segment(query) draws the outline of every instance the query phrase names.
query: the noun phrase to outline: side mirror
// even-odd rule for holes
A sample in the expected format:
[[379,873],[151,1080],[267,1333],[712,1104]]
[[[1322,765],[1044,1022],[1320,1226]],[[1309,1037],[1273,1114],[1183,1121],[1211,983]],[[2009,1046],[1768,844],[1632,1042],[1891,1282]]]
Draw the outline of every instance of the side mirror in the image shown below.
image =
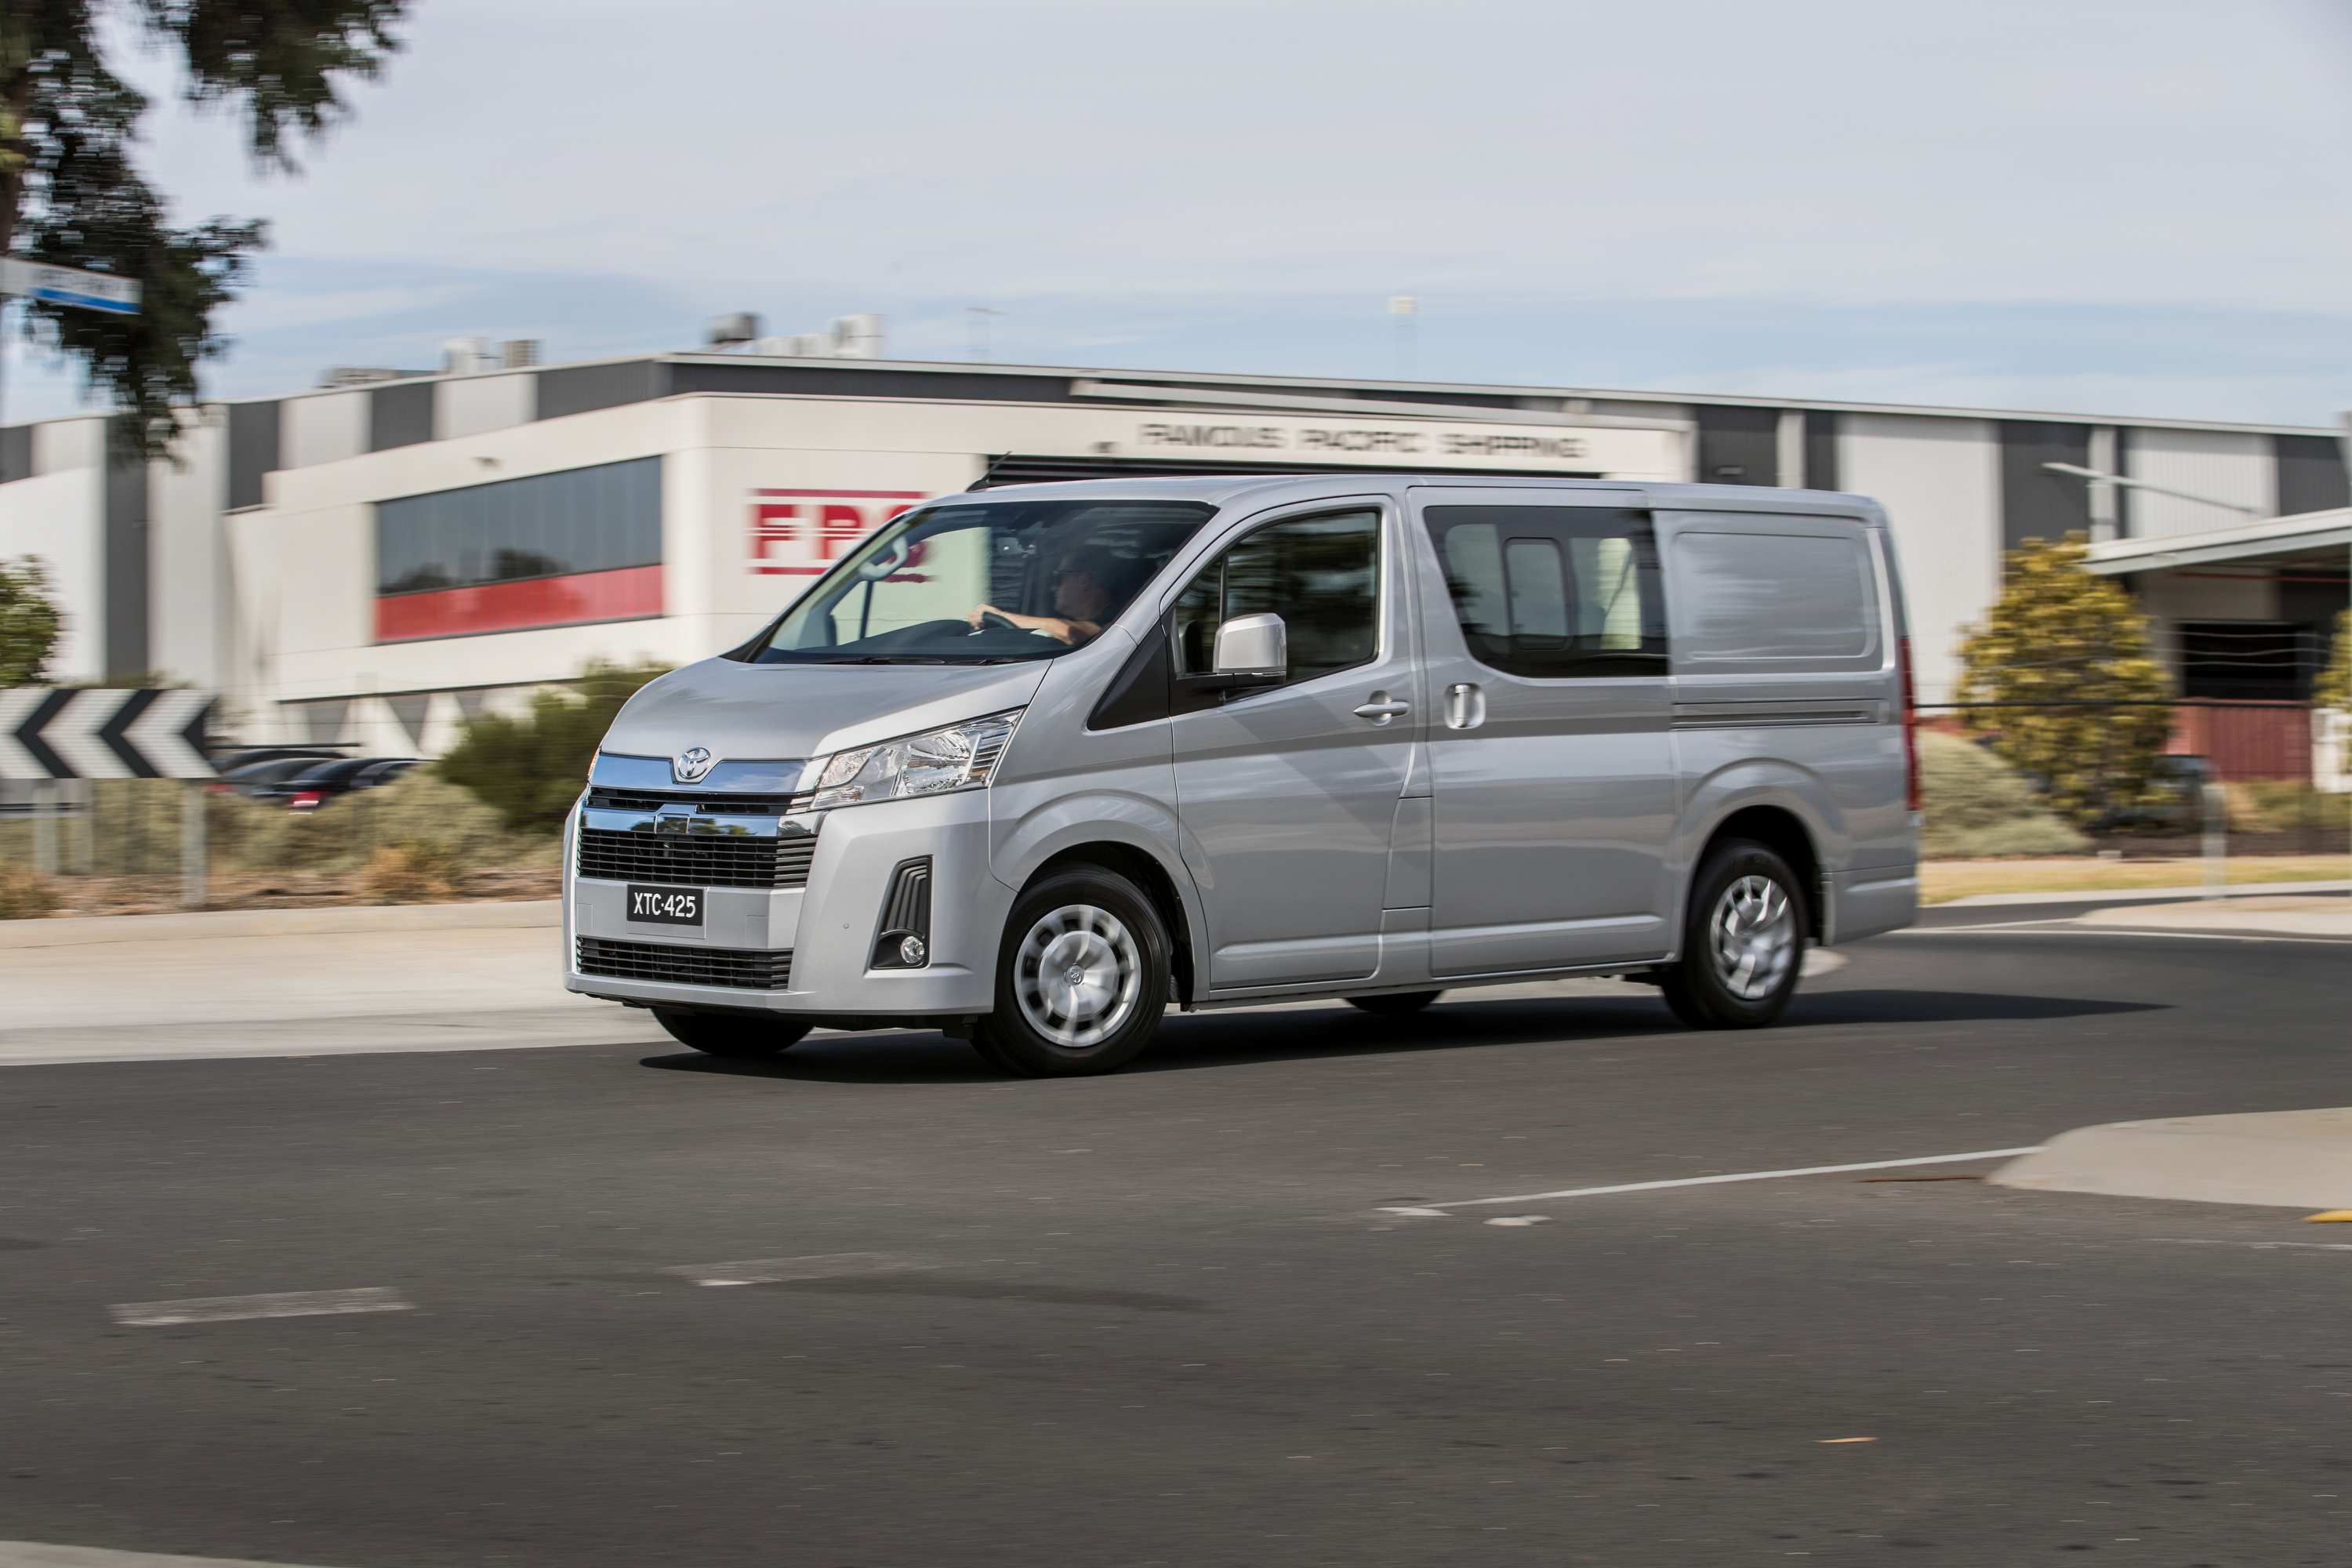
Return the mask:
[[1278,614],[1263,613],[1234,617],[1221,624],[1215,636],[1211,681],[1226,689],[1280,683],[1287,675],[1286,626]]

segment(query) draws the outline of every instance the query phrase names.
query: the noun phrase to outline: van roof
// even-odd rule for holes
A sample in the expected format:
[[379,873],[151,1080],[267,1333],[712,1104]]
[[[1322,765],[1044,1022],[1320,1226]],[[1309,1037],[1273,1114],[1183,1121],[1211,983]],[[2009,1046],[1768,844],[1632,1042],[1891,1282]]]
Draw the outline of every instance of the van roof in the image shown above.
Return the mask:
[[1407,488],[1459,488],[1639,492],[1651,507],[1777,511],[1819,510],[1877,517],[1876,503],[1858,494],[1747,485],[1699,484],[1628,479],[1559,479],[1469,472],[1324,471],[1292,474],[1207,475],[1193,477],[1145,476],[1002,486],[969,493],[976,499],[999,494],[1038,499],[1193,500],[1223,508],[1245,500],[1264,505],[1348,495],[1397,496]]

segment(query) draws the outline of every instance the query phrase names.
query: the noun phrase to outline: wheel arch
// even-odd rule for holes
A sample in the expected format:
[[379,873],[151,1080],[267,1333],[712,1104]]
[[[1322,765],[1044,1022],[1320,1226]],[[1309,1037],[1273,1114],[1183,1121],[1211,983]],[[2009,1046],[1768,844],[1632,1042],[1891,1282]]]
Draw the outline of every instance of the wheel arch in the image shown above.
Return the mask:
[[1057,802],[1050,813],[1026,821],[1000,847],[996,863],[998,879],[1023,892],[1043,877],[1076,866],[1091,865],[1118,873],[1137,884],[1150,900],[1169,931],[1172,977],[1178,1002],[1192,1004],[1198,978],[1205,974],[1205,921],[1190,875],[1172,860],[1168,846],[1174,844],[1174,820],[1151,804],[1120,797],[1118,801]]

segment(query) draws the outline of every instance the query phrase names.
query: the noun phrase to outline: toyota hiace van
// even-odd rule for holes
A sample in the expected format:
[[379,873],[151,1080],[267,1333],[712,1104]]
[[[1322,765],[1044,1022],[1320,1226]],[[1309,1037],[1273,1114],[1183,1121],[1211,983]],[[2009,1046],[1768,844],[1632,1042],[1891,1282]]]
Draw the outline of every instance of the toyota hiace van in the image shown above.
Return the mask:
[[781,1052],[814,1027],[940,1027],[1008,1071],[1045,1075],[1109,1071],[1146,1048],[1165,1010],[1332,997],[1381,1016],[1409,1015],[1458,987],[1608,974],[1656,985],[1676,1018],[1699,1028],[1769,1025],[1790,1005],[1808,944],[1843,943],[1909,923],[1916,901],[1916,777],[1903,595],[1884,515],[1863,497],[1748,487],[1343,474],[1091,481],[963,492],[926,502],[875,531],[750,641],[644,687],[606,734],[565,837],[566,985],[644,1008],[686,1046],[726,1057]]

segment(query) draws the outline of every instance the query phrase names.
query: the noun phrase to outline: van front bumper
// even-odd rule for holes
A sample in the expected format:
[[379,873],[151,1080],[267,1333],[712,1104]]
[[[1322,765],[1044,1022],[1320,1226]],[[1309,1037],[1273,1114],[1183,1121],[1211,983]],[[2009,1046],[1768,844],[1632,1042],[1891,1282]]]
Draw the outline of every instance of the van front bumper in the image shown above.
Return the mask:
[[[983,790],[967,790],[935,796],[861,805],[788,820],[817,828],[804,888],[706,887],[699,928],[631,920],[629,885],[692,886],[689,877],[583,875],[579,843],[582,826],[653,835],[652,818],[575,808],[564,839],[565,988],[600,998],[685,1009],[801,1015],[818,1021],[969,1016],[992,1009],[997,947],[1014,892],[989,874],[989,807]],[[906,862],[929,860],[928,953],[921,966],[875,966],[877,941],[885,928],[886,904]]]

